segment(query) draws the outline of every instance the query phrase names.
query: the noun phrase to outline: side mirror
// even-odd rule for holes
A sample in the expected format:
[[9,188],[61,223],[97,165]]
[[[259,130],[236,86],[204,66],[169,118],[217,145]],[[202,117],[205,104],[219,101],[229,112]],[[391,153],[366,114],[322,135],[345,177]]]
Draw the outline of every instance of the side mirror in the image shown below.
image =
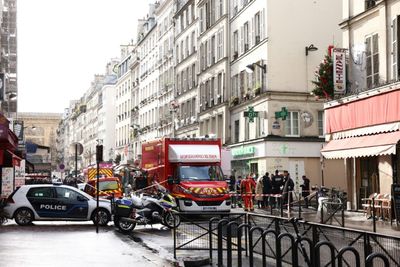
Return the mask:
[[168,184],[171,185],[174,183],[173,176],[171,175],[169,175],[167,179]]

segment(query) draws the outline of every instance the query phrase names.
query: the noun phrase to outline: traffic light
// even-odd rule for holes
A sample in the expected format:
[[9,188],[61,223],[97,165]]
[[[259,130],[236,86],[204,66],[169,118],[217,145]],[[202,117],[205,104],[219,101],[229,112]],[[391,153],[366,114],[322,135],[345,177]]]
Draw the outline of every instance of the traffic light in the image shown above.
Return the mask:
[[97,145],[96,148],[96,161],[98,162],[102,162],[103,160],[103,145]]

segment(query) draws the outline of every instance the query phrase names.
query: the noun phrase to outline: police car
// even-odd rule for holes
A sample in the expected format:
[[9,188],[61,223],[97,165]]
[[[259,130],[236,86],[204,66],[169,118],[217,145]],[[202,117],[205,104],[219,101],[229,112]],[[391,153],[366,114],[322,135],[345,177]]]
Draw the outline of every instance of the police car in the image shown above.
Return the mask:
[[36,184],[34,185],[24,185],[18,188],[8,197],[4,210],[6,217],[12,219],[13,217],[18,225],[27,225],[36,220],[54,220],[83,221],[92,220],[95,224],[98,216],[99,225],[106,226],[111,219],[111,205],[109,200],[99,199],[99,208],[96,213],[97,202],[93,197],[73,187],[65,185],[43,184]]

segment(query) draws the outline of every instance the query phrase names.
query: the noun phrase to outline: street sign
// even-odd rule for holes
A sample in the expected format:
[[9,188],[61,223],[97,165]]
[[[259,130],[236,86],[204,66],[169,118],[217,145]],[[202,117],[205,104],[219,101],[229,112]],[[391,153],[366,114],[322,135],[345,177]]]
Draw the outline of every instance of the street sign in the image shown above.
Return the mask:
[[258,117],[258,112],[254,111],[254,107],[250,106],[249,106],[247,111],[244,112],[244,117],[248,117],[249,118],[249,122],[254,122],[254,118]]

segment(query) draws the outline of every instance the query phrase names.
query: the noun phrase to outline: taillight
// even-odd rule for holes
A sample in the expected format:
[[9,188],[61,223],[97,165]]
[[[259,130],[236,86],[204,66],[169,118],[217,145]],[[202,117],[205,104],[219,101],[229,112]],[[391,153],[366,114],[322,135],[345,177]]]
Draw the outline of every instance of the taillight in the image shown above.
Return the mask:
[[12,197],[10,195],[7,199],[6,203],[10,204],[14,204],[15,203]]

